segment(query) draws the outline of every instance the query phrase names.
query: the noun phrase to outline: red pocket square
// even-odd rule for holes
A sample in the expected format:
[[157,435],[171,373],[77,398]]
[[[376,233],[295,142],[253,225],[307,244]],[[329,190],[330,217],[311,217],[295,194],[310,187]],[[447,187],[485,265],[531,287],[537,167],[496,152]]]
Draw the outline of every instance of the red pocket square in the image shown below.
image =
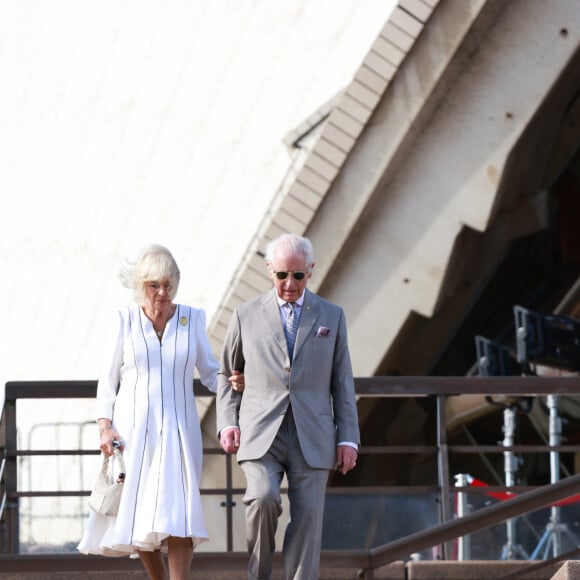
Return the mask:
[[316,336],[325,337],[330,335],[330,328],[324,326],[320,326],[317,331]]

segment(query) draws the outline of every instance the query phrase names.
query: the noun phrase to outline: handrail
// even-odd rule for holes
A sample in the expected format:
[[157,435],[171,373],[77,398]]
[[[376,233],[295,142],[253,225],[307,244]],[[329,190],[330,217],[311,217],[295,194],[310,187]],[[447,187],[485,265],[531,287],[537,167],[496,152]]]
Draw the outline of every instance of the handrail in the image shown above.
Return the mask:
[[374,569],[403,557],[407,555],[473,532],[489,527],[498,522],[542,508],[576,494],[580,483],[580,473],[565,478],[555,483],[546,485],[514,497],[508,500],[482,508],[475,512],[458,519],[444,523],[435,528],[420,531],[376,548],[369,550],[370,567]]
[[[373,377],[356,377],[355,384],[357,395],[367,397],[412,397],[444,394],[448,396],[461,395],[499,395],[520,397],[551,394],[566,395],[580,395],[580,377],[570,376],[547,377],[543,376],[470,377],[464,376],[377,376]],[[65,398],[93,398],[96,394],[97,380],[70,380],[62,381],[52,380],[50,381],[10,381],[5,384],[5,401],[12,401],[18,398],[22,399]],[[194,383],[195,396],[215,396],[196,379]]]
[[[479,446],[447,446],[444,417],[445,397],[460,395],[500,395],[518,397],[553,394],[564,395],[580,395],[580,377],[386,377],[359,378],[355,380],[357,397],[437,397],[438,440],[433,452],[438,454],[439,475],[437,488],[442,499],[451,495],[447,458],[450,452],[475,452]],[[340,565],[372,570],[394,560],[495,524],[530,510],[540,508],[575,494],[580,475],[574,475],[556,483],[524,492],[517,497],[493,506],[482,509],[459,520],[451,520],[444,510],[441,525],[369,550],[323,551],[322,560],[326,567]],[[6,429],[5,471],[5,486],[10,511],[22,495],[39,495],[39,492],[18,492],[16,488],[15,469],[17,456],[28,454],[90,454],[99,452],[82,450],[50,450],[20,451],[16,449],[15,404],[17,399],[72,398],[93,398],[96,393],[96,381],[24,381],[6,383],[3,421]],[[544,450],[577,450],[578,446],[531,446],[519,445],[512,448],[520,452]],[[399,445],[391,450],[387,447],[367,447],[363,445],[361,453],[392,453],[410,452]],[[214,396],[196,380],[193,387],[197,396]],[[18,526],[14,513],[7,521],[12,539]],[[225,492],[227,498],[241,490],[233,490],[230,481]],[[504,452],[506,447],[490,448],[485,446],[487,452]],[[420,453],[429,452],[427,445],[413,451]],[[61,492],[43,492],[42,495],[52,494],[65,495]],[[72,495],[88,493],[82,492],[65,492]],[[215,448],[209,452],[221,452]]]
[[[4,511],[4,506],[5,508],[7,498],[7,494],[5,490],[3,490],[0,499],[0,520],[2,519],[2,515]],[[0,465],[0,482],[3,481],[6,464],[6,459],[2,458]]]

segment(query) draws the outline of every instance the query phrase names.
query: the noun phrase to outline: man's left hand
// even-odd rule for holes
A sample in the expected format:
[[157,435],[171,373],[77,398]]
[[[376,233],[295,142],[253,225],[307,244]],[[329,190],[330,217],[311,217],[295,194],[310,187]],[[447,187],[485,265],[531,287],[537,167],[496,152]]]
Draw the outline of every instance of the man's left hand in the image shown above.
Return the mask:
[[337,448],[337,469],[344,475],[355,467],[358,454],[357,450],[350,446],[346,445],[338,445]]

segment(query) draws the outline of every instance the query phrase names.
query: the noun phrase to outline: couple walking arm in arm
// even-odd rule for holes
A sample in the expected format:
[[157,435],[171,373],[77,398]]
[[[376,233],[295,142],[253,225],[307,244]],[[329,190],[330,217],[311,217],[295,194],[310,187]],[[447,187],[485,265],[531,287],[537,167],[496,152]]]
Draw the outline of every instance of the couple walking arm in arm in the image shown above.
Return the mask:
[[285,532],[283,551],[286,580],[314,580],[318,579],[325,488],[330,470],[337,469],[345,474],[356,465],[359,435],[354,386],[343,310],[306,289],[314,267],[313,249],[308,239],[287,233],[269,244],[265,264],[274,287],[268,292],[241,305],[234,311],[223,347],[221,367],[210,350],[204,311],[174,302],[180,278],[179,266],[167,248],[153,244],[143,249],[136,260],[124,263],[119,274],[123,284],[134,293],[135,305],[117,312],[109,327],[104,367],[97,386],[97,417],[101,452],[113,455],[113,442],[120,440],[126,469],[120,505],[116,517],[90,513],[78,550],[82,552],[113,556],[139,556],[151,580],[188,580],[194,546],[208,539],[199,488],[203,455],[200,425],[192,385],[196,370],[204,386],[217,393],[217,427],[221,445],[226,453],[235,453],[248,481],[245,496],[250,579],[270,579],[275,534],[281,509],[280,485],[285,474],[289,483],[290,521]]

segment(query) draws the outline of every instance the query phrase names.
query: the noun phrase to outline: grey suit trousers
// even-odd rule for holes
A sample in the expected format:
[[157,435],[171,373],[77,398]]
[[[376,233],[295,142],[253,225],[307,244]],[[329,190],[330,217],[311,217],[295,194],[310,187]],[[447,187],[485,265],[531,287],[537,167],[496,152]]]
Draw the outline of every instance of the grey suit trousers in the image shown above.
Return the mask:
[[247,536],[250,555],[248,574],[249,580],[270,580],[272,568],[272,554],[275,549],[275,536],[279,517],[282,512],[280,488],[284,473],[287,477],[290,512],[290,520],[285,532],[283,547],[284,570],[286,580],[317,580],[319,573],[322,529],[325,493],[329,470],[310,468],[304,461],[290,405],[278,433],[269,451],[260,459],[240,462],[248,483],[245,495]]

